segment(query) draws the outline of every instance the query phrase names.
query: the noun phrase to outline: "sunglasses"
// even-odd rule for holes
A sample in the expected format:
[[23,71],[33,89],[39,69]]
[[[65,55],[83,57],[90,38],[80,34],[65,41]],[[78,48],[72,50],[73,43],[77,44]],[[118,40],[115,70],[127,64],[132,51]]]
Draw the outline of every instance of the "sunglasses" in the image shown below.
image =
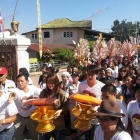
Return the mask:
[[126,70],[122,70],[119,72],[126,72]]
[[116,118],[114,117],[102,117],[98,116],[96,117],[99,121],[106,122],[107,122],[111,120],[116,120]]

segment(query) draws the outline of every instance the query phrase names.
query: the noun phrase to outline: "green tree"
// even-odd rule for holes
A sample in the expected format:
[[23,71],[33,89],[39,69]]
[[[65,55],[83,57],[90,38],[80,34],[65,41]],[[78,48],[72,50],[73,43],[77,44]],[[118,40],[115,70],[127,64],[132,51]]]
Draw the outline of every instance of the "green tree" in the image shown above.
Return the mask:
[[120,41],[123,42],[123,41],[128,39],[129,41],[129,36],[136,37],[139,35],[140,31],[140,22],[134,22],[136,23],[128,22],[125,20],[121,21],[121,22],[117,20],[115,20],[111,29],[112,29],[112,33],[115,34],[120,35],[120,37],[116,39],[122,40]]
[[63,47],[59,48],[55,48],[54,50],[55,58],[61,60],[63,62],[68,62],[73,65],[76,63],[76,59],[74,57],[74,51],[68,48],[64,48]]
[[48,62],[52,59],[53,55],[52,50],[51,52],[48,48],[43,54],[43,58],[44,58],[46,62]]

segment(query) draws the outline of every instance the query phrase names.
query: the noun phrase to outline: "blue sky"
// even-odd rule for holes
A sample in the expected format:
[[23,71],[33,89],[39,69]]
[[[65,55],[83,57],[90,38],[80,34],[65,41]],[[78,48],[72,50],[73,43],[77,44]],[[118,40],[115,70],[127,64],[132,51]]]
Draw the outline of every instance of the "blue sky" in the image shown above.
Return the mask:
[[[52,20],[60,18],[69,18],[70,20],[77,21],[81,20],[88,19],[92,20],[92,29],[95,30],[107,32],[111,31],[111,27],[113,24],[114,20],[119,19],[117,20],[121,21],[125,19],[128,21],[132,21],[133,23],[137,21],[140,21],[140,1],[136,0],[40,0],[41,14],[41,20],[42,24],[44,24]],[[17,11],[16,9],[15,19],[20,22],[20,28],[19,33],[27,32],[33,30],[37,27],[37,15],[36,0],[18,0]],[[5,28],[10,28],[10,23],[12,20],[12,15],[14,11],[16,0],[0,0],[0,6],[2,10],[2,16],[4,20]],[[98,12],[101,11],[100,13]]]

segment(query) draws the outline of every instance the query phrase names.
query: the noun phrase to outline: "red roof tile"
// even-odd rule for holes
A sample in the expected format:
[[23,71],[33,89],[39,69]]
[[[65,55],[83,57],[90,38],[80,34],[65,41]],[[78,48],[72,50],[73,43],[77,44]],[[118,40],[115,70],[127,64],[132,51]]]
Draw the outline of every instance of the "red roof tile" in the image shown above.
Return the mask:
[[[66,48],[73,49],[74,46],[73,45],[59,44],[43,44],[43,49],[42,49],[44,53],[47,49],[48,49],[52,51],[55,49],[53,48],[55,48],[58,47],[56,48],[62,47]],[[28,49],[30,49],[36,52],[39,52],[39,45],[37,44],[31,44]]]

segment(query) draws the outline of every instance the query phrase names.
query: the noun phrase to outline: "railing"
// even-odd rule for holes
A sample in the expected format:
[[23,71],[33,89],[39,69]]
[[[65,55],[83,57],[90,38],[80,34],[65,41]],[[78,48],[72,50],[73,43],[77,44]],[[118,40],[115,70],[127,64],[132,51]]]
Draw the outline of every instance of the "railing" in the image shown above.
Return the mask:
[[[46,66],[46,64],[42,62],[37,62],[39,63],[31,63],[29,64],[30,68],[29,66],[30,72],[35,72],[40,71],[42,66]],[[57,67],[63,68],[67,68],[68,64],[69,63],[63,62],[64,63],[55,62],[50,63],[52,64],[52,67],[59,68]]]
[[29,66],[30,72],[33,72],[40,71],[41,66],[40,65],[39,63],[30,63]]

